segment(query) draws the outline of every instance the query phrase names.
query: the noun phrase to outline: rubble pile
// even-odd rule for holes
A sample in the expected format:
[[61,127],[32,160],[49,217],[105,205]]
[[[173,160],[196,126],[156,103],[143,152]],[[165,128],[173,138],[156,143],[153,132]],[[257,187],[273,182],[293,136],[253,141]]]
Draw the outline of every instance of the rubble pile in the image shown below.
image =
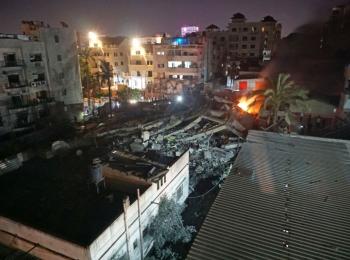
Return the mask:
[[145,156],[149,153],[156,153],[161,157],[174,158],[179,156],[186,151],[190,150],[190,190],[194,189],[199,180],[214,176],[221,178],[226,169],[230,164],[237,152],[242,135],[240,131],[244,128],[232,119],[224,120],[204,115],[199,115],[185,118],[182,116],[172,116],[167,118],[146,123],[146,124],[121,128],[114,130],[113,137],[113,145],[116,149],[138,154],[140,157]]

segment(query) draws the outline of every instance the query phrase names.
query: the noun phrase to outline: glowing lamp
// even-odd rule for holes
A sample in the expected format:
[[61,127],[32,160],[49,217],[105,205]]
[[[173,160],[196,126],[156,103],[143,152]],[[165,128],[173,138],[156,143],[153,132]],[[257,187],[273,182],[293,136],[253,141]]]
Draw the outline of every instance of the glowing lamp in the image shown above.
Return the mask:
[[139,47],[141,44],[140,39],[136,38],[133,38],[132,41],[132,46],[135,47]]

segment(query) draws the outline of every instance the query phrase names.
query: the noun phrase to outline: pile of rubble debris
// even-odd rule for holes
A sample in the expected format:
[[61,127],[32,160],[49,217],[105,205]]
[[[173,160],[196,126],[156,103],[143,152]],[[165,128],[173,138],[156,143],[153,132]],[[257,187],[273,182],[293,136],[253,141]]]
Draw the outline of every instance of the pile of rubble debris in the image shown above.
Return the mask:
[[199,180],[213,176],[217,176],[217,179],[222,179],[222,175],[225,170],[232,162],[240,146],[241,139],[243,139],[245,128],[232,116],[227,119],[222,119],[213,116],[209,110],[207,113],[198,114],[187,117],[181,116],[171,116],[167,118],[137,125],[131,125],[113,130],[110,136],[112,148],[121,151],[130,152],[141,157],[147,157],[151,154],[161,157],[168,158],[176,158],[186,151],[190,150],[190,189],[193,190]]

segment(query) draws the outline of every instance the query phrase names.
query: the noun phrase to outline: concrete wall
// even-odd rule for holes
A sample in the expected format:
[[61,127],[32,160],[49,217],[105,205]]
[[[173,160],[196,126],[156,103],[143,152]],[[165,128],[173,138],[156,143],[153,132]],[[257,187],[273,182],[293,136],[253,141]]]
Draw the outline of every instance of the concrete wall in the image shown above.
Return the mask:
[[[83,104],[82,95],[82,90],[79,66],[76,35],[74,31],[67,28],[40,28],[40,41],[44,42],[48,61],[48,68],[50,84],[50,88],[54,97],[58,101],[62,101],[66,105]],[[61,59],[58,58],[60,55]]]
[[[166,176],[166,182],[157,189],[157,183],[153,183],[142,195],[140,199],[142,229],[144,229],[151,223],[152,217],[156,215],[158,210],[158,205],[151,202],[158,203],[162,196],[172,197],[172,198],[176,199],[176,192],[181,184],[183,188],[183,195],[179,198],[178,202],[183,203],[188,196],[189,178],[189,152],[187,151],[172,165],[170,166]],[[113,256],[117,256],[121,257],[127,253],[124,217],[122,213],[90,246],[89,248],[91,259],[109,259]],[[137,201],[136,201],[128,207],[126,214],[128,228],[130,259],[140,259],[140,242]],[[144,251],[147,253],[151,246],[151,239],[144,243]],[[138,245],[134,249],[134,243]]]
[[46,260],[78,259],[89,259],[89,257],[87,249],[50,235],[41,231],[11,220],[4,217],[0,216],[0,243],[10,247],[18,249],[23,251],[27,251],[31,249],[30,254]]

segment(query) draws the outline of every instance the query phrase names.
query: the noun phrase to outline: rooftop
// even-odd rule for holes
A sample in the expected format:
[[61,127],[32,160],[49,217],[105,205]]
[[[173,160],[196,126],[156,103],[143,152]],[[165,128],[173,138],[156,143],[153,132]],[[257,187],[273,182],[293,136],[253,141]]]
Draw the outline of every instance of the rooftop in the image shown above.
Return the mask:
[[255,131],[250,131],[246,141],[243,145],[234,165],[233,170],[225,182],[191,248],[188,259],[332,259],[350,259],[350,206],[349,202],[350,194],[350,142],[346,141],[297,136],[282,135],[274,133]]
[[[91,148],[83,149],[83,156],[77,156],[74,152],[49,159],[43,159],[37,158],[25,163],[20,169],[0,176],[0,215],[21,223],[83,246],[87,246],[122,213],[122,201],[128,195],[132,204],[136,197],[136,189],[140,188],[142,194],[149,186],[145,179],[150,175],[150,170],[154,167],[141,160],[113,156],[113,161],[110,162],[110,167],[123,172],[127,171],[133,175],[141,178],[139,182],[133,183],[127,187],[118,188],[113,182],[107,183],[107,190],[97,194],[96,189],[89,187],[89,169],[92,159],[107,152]],[[153,175],[159,173],[159,166],[152,170]],[[104,161],[109,161],[108,156],[100,157]]]

